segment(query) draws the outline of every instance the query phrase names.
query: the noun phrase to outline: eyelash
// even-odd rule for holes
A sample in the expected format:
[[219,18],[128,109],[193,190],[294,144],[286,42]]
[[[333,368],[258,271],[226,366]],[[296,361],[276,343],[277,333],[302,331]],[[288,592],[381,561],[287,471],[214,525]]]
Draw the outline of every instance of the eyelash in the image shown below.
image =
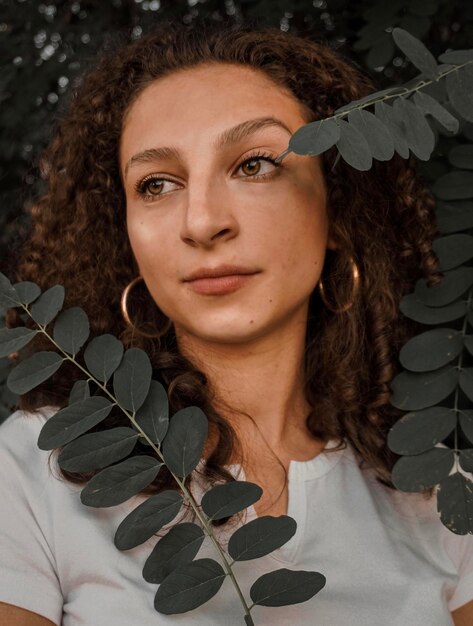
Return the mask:
[[[142,196],[145,201],[151,201],[165,194],[166,193],[152,194],[146,192],[147,184],[150,182],[155,181],[162,182],[160,181],[176,182],[172,180],[154,175],[150,175],[138,181],[135,185],[135,189],[138,194]],[[264,160],[269,162],[277,168],[283,167],[280,163],[276,163],[272,154],[259,151],[251,154],[238,164],[237,170],[244,164],[249,161],[256,160]],[[246,178],[252,178],[265,179],[274,176],[278,171],[273,171],[265,174],[250,176],[246,176]]]

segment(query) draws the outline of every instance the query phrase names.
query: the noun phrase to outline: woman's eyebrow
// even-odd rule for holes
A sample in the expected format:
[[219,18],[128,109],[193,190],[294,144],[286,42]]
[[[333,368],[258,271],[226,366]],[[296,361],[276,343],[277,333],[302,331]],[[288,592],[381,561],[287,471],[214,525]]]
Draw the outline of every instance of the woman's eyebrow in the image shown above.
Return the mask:
[[[279,127],[285,129],[289,134],[293,133],[283,121],[273,116],[268,116],[247,120],[226,130],[219,134],[213,144],[214,150],[219,150],[230,144],[235,143],[263,128],[273,126]],[[136,154],[130,158],[125,168],[125,178],[129,168],[138,163],[146,163],[161,160],[179,159],[179,152],[177,148],[173,147],[161,147],[157,148],[150,148]]]

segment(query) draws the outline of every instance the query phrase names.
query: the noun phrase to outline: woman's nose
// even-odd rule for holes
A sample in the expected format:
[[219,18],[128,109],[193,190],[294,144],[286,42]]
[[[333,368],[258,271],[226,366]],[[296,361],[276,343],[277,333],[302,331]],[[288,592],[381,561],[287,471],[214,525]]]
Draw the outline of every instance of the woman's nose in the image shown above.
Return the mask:
[[222,193],[217,193],[216,189],[210,186],[206,188],[201,188],[188,192],[188,200],[181,229],[181,239],[188,244],[195,246],[199,245],[208,247],[223,239],[232,239],[238,232],[238,225],[231,207],[231,200]]

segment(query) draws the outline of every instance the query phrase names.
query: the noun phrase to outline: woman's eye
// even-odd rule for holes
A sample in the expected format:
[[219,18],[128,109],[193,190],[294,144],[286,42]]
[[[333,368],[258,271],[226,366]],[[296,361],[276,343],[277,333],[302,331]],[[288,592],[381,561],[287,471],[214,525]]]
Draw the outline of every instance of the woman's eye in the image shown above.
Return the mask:
[[[263,179],[272,176],[281,165],[276,163],[270,155],[262,154],[256,154],[247,158],[237,166],[236,171],[242,169],[245,175],[244,178],[248,178]],[[171,180],[153,175],[151,175],[136,183],[135,188],[138,194],[143,197],[145,202],[166,194],[162,192],[165,183],[179,184]],[[262,162],[266,162],[274,166],[264,173],[260,173]]]

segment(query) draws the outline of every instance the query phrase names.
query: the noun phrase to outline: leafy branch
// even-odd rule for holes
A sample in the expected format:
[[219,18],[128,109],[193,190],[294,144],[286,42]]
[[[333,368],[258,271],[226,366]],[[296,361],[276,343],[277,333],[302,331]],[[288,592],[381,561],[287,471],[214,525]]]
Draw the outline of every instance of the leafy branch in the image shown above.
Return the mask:
[[[91,333],[87,314],[78,306],[59,313],[64,303],[64,287],[56,285],[42,293],[38,285],[27,281],[12,285],[6,276],[0,273],[0,306],[20,308],[38,325],[39,330],[22,327],[0,330],[0,357],[25,347],[40,331],[58,350],[38,352],[20,362],[9,374],[7,384],[14,393],[24,394],[51,377],[65,361],[70,361],[88,377],[76,382],[71,392],[67,406],[55,413],[43,426],[38,441],[39,449],[48,450],[64,446],[58,458],[59,467],[69,471],[86,471],[101,469],[81,492],[81,502],[87,506],[105,507],[118,505],[138,493],[154,480],[162,467],[166,466],[180,489],[163,491],[143,502],[122,521],[115,534],[114,543],[119,550],[127,550],[141,544],[175,518],[184,503],[189,503],[201,525],[190,523],[176,524],[165,537],[164,546],[159,541],[144,567],[143,574],[147,581],[160,583],[154,602],[156,611],[167,614],[182,613],[199,607],[218,592],[226,576],[231,579],[242,605],[246,626],[255,626],[250,611],[255,605],[280,606],[307,601],[324,587],[326,578],[318,572],[288,570],[284,568],[265,574],[256,580],[249,591],[253,603],[249,607],[232,569],[234,562],[259,558],[282,546],[296,533],[296,520],[286,515],[259,517],[239,527],[230,537],[227,554],[210,526],[211,521],[234,515],[260,499],[263,490],[252,482],[240,481],[214,486],[204,494],[199,505],[183,480],[197,467],[208,432],[208,419],[199,407],[192,406],[179,410],[169,420],[167,395],[163,386],[152,378],[152,367],[147,354],[139,348],[124,349],[123,344],[111,334],[94,337],[84,350],[84,360],[90,372],[75,359]],[[133,428],[119,427],[102,432],[84,433],[107,417],[115,405],[132,422]],[[210,538],[223,564],[211,558],[194,559],[206,535]],[[137,455],[107,467],[129,455],[139,437],[145,440],[157,456]],[[93,382],[105,395],[90,395],[89,381]],[[105,385],[113,374],[113,395]],[[45,329],[55,319],[52,335]]]

